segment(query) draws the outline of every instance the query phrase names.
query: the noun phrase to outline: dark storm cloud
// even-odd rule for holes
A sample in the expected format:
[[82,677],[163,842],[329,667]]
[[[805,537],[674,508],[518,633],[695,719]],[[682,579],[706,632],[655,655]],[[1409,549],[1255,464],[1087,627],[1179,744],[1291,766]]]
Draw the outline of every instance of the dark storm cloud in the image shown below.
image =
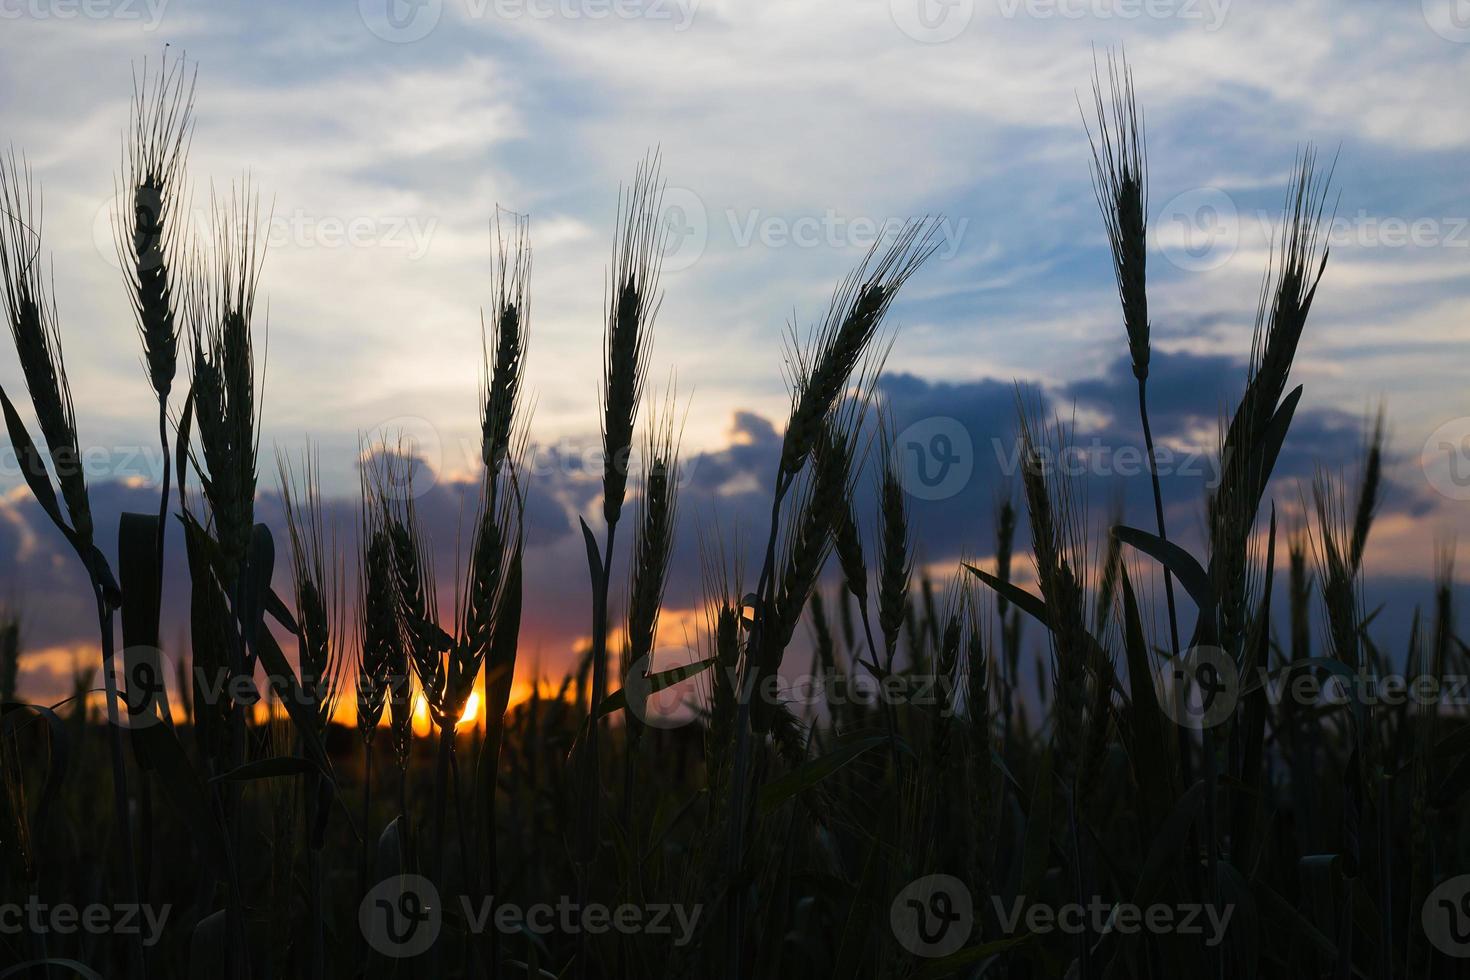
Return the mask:
[[[938,419],[960,435],[969,473],[938,500],[921,493],[909,497],[916,551],[923,562],[951,565],[962,557],[985,557],[993,552],[993,516],[997,499],[1018,489],[1015,437],[1018,389],[1003,381],[936,382],[896,373],[882,380],[879,397],[896,433],[926,433]],[[544,656],[547,670],[560,670],[577,641],[588,634],[589,573],[577,519],[584,514],[602,541],[600,456],[546,447],[532,454],[528,474],[525,632],[527,661]],[[702,601],[702,555],[718,553],[743,562],[746,590],[753,587],[761,545],[769,529],[771,491],[782,439],[771,420],[740,411],[733,417],[728,446],[686,455],[667,609],[691,609]],[[1119,500],[1127,523],[1152,526],[1152,499],[1136,414],[1136,385],[1126,358],[1109,364],[1102,375],[1046,391],[1026,389],[1020,394],[1045,418],[1084,419],[1073,427],[1071,442],[1086,454],[1078,485],[1097,528]],[[89,647],[97,640],[86,584],[77,562],[29,495],[17,493],[0,507],[0,553],[9,567],[0,579],[0,594],[19,605],[24,615],[26,648]],[[1159,444],[1180,447],[1210,432],[1245,381],[1245,362],[1220,355],[1157,354],[1150,380],[1150,408]],[[1311,407],[1309,392],[1296,416],[1271,495],[1287,510],[1299,503],[1318,470],[1351,472],[1362,451],[1365,421],[1334,410]],[[475,506],[472,484],[439,478],[420,470],[415,484],[419,521],[433,549],[443,615],[449,616]],[[1212,453],[1178,453],[1163,479],[1172,536],[1197,551]],[[178,521],[170,521],[163,640],[182,637],[187,620],[188,582]],[[156,511],[157,499],[150,487],[98,481],[91,487],[98,528],[115,528],[123,511]],[[324,500],[324,516],[335,526],[353,590],[358,516],[355,495]],[[283,514],[273,475],[263,481],[255,516],[276,531],[278,546],[277,591],[289,595]],[[638,483],[637,461],[614,564],[614,624],[623,610]],[[1426,491],[1393,480],[1394,460],[1390,458],[1382,512],[1425,517],[1435,504]],[[875,445],[857,482],[857,518],[867,533],[877,524],[873,490],[878,452]],[[1395,595],[1428,594],[1428,561],[1423,579],[1394,581]],[[62,677],[37,675],[33,682],[52,689]],[[104,536],[98,543],[115,561],[115,540]],[[686,638],[666,633],[664,643],[678,646]],[[1024,513],[1018,540],[1025,541]]]

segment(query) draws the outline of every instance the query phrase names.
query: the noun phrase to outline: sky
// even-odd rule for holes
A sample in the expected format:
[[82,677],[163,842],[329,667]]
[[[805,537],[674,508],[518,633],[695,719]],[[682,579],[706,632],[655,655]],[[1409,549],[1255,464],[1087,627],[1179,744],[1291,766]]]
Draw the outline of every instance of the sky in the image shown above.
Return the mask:
[[[98,514],[155,509],[154,410],[113,249],[111,223],[133,72],[183,52],[198,69],[190,215],[202,223],[211,199],[248,178],[272,216],[260,296],[264,381],[262,520],[278,519],[272,452],[319,447],[330,511],[353,528],[360,439],[408,431],[437,479],[424,498],[447,574],[452,574],[464,478],[476,461],[482,307],[490,302],[491,217],[498,206],[529,214],[533,255],[529,389],[544,469],[532,483],[525,652],[558,670],[587,632],[587,585],[576,516],[596,516],[597,395],[607,271],[619,190],[651,149],[661,154],[668,238],[650,377],[675,384],[686,413],[687,484],[663,643],[693,643],[701,541],[761,534],[787,396],[782,343],[821,318],[833,287],[896,220],[937,215],[940,247],[894,304],[884,395],[899,427],[921,445],[956,447],[958,465],[942,494],[917,489],[911,500],[920,554],[942,581],[958,557],[990,555],[992,503],[1004,484],[1019,380],[1097,450],[1086,480],[1095,511],[1119,496],[1132,524],[1149,520],[1146,478],[1124,458],[1140,437],[1105,234],[1092,192],[1082,114],[1097,58],[1126,50],[1148,137],[1154,432],[1180,463],[1164,480],[1171,526],[1196,539],[1216,426],[1243,389],[1257,297],[1295,158],[1309,144],[1332,169],[1331,257],[1293,374],[1306,389],[1272,499],[1289,513],[1318,469],[1350,471],[1380,402],[1389,417],[1389,488],[1366,564],[1373,594],[1394,599],[1396,629],[1428,595],[1436,544],[1470,528],[1470,393],[1463,384],[1470,294],[1470,108],[1470,13],[1462,0],[1248,3],[1239,0],[374,0],[332,3],[175,0],[0,0],[0,140],[24,155],[41,186],[65,352]],[[64,690],[71,658],[96,650],[77,567],[24,490],[8,450],[0,462],[0,593],[26,615],[27,685]],[[169,613],[182,623],[187,577],[171,562]],[[0,351],[0,386],[25,392],[13,351]]]

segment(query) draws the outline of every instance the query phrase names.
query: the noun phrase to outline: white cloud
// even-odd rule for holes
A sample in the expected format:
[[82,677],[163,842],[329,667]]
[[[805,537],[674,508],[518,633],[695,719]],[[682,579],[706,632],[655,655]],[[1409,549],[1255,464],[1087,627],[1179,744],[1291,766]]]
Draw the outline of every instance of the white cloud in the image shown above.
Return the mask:
[[[1128,0],[976,0],[951,41],[926,45],[904,34],[905,0],[763,2],[644,0],[615,8],[669,16],[590,17],[598,0],[527,0],[556,16],[504,16],[513,5],[446,0],[438,25],[419,43],[387,44],[367,30],[353,2],[307,12],[286,3],[229,12],[172,0],[155,32],[124,22],[6,21],[0,39],[6,130],[44,177],[67,349],[84,429],[98,439],[145,441],[151,412],[117,276],[94,244],[98,212],[111,197],[131,61],[183,43],[202,65],[193,159],[197,200],[248,169],[286,227],[262,281],[271,308],[266,437],[353,445],[356,432],[397,415],[423,416],[456,437],[474,428],[480,306],[488,298],[489,218],[496,203],[533,213],[533,341],[529,385],[538,394],[537,434],[547,440],[594,430],[605,267],[618,185],[650,146],[662,145],[669,183],[701,208],[706,244],[693,265],[666,275],[654,376],[677,366],[680,390],[694,392],[690,444],[719,446],[730,410],[744,405],[775,415],[782,407],[779,342],[790,319],[809,324],[863,247],[854,225],[933,210],[968,223],[956,255],[923,271],[893,311],[905,328],[891,364],[935,377],[1086,377],[1122,348],[1103,239],[1091,195],[1076,97],[1089,86],[1095,49],[1126,42],[1148,119],[1155,208],[1190,188],[1215,187],[1274,216],[1297,142],[1314,138],[1358,168],[1340,181],[1345,211],[1447,218],[1464,196],[1444,154],[1470,141],[1457,91],[1470,51],[1430,31],[1415,3],[1194,4],[1205,20],[1156,2],[1167,17],[1122,17]],[[1349,391],[1322,386],[1325,402],[1356,400],[1364,383],[1415,406],[1453,401],[1457,383],[1435,364],[1462,328],[1463,257],[1456,249],[1337,249],[1303,357],[1320,365],[1367,354],[1376,376]],[[1266,250],[1257,228],[1220,270],[1189,274],[1154,258],[1153,311],[1161,327],[1215,316],[1209,335],[1166,341],[1195,350],[1244,350]],[[740,238],[754,228],[832,227],[809,246]],[[17,383],[13,360],[0,355],[0,383]],[[1422,346],[1387,354],[1407,332]]]

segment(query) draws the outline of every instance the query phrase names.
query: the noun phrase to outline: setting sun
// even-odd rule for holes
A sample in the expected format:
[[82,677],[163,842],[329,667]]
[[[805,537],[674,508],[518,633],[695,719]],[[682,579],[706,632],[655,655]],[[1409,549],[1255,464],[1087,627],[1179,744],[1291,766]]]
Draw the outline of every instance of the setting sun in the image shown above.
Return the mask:
[[472,726],[477,720],[481,703],[481,696],[479,691],[473,691],[468,698],[466,706],[456,727]]
[[[421,692],[415,696],[413,716],[413,731],[417,737],[428,737],[432,732],[434,727],[428,701]],[[456,730],[472,726],[479,716],[482,698],[480,691],[476,690],[471,692],[462,715],[456,726]]]
[[1094,980],[1248,976],[1469,977],[1470,816],[1470,560],[1470,400],[1470,200],[1464,193],[1470,1],[1247,3],[1225,0],[363,0],[331,4],[128,0],[0,0],[0,868],[0,974],[149,980],[574,977]]

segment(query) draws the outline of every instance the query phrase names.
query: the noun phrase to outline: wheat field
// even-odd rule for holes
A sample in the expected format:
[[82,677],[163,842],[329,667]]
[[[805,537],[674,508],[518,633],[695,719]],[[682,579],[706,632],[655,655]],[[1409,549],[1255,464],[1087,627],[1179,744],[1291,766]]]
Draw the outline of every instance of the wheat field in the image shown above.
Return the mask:
[[[71,697],[42,704],[17,692],[26,616],[0,609],[0,977],[338,977],[1329,978],[1457,977],[1470,950],[1470,726],[1450,693],[1470,662],[1455,613],[1453,544],[1428,557],[1438,583],[1394,649],[1374,642],[1363,561],[1384,491],[1385,416],[1369,421],[1358,466],[1292,490],[1276,479],[1304,393],[1292,370],[1319,289],[1333,288],[1325,228],[1338,201],[1331,159],[1306,146],[1293,161],[1237,399],[1219,419],[1216,480],[1199,503],[1203,532],[1169,526],[1156,468],[1147,509],[1099,508],[1057,460],[1075,432],[1018,382],[1014,402],[1019,474],[1006,495],[970,503],[993,533],[961,545],[973,558],[938,569],[921,558],[896,424],[880,388],[888,356],[905,342],[893,319],[939,244],[937,215],[907,220],[833,286],[828,307],[778,349],[754,352],[789,381],[789,409],[772,471],[748,474],[768,492],[769,520],[741,530],[682,519],[683,431],[699,399],[653,371],[665,252],[664,159],[651,151],[616,196],[618,220],[604,279],[605,321],[585,333],[602,354],[599,393],[600,506],[581,520],[586,565],[566,569],[565,615],[592,638],[565,670],[546,670],[522,641],[526,553],[535,548],[534,399],[523,380],[534,346],[531,218],[494,213],[479,402],[462,406],[481,443],[453,542],[422,515],[413,445],[389,434],[361,445],[356,515],[344,525],[324,508],[320,457],[260,445],[267,381],[261,288],[267,207],[250,181],[210,190],[208,234],[184,222],[196,105],[194,64],[176,56],[137,72],[113,229],[149,400],[164,461],[156,509],[95,523],[64,347],[86,342],[55,292],[39,189],[46,174],[15,151],[0,160],[0,295],[26,391],[0,391],[7,436],[31,494],[86,575],[100,661],[79,665]],[[1140,94],[1125,60],[1108,56],[1091,82],[1080,123],[1117,289],[1116,344],[1132,366],[1142,452],[1152,462],[1148,159]],[[701,597],[681,664],[655,656],[674,641],[665,601],[680,535],[697,536]],[[176,640],[163,617],[168,527],[182,528],[188,618]],[[264,492],[278,493],[285,519],[272,527],[255,513]],[[821,708],[790,694],[796,677],[822,688]],[[1410,677],[1413,696],[1381,697],[1393,677]],[[446,548],[457,557],[453,582],[435,576]]]

